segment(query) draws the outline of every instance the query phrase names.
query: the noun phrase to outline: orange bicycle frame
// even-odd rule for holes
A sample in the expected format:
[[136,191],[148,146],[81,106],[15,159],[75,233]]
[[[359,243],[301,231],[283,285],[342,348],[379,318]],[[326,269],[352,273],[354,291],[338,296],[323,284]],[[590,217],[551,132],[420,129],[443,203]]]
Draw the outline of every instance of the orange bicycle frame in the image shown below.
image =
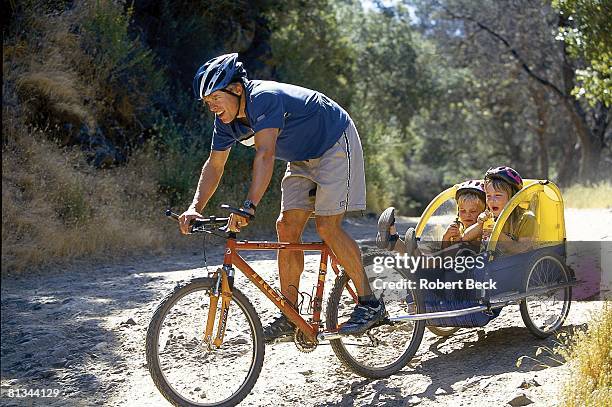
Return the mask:
[[[322,242],[300,243],[293,243],[258,241],[259,242],[238,241],[229,237],[227,241],[223,265],[221,272],[221,286],[217,293],[211,291],[211,300],[205,335],[205,342],[219,347],[222,343],[231,297],[231,288],[229,283],[228,272],[234,265],[270,299],[304,335],[309,340],[315,342],[320,326],[324,287],[328,264],[331,259],[331,268],[339,275],[338,261],[326,244]],[[243,250],[257,250],[261,251],[270,250],[321,251],[315,298],[313,298],[313,315],[310,321],[305,320],[294,306],[267,283],[238,253]],[[216,338],[212,340],[212,335],[219,297],[222,298],[221,310]],[[355,301],[357,301],[357,293],[347,284],[347,289]]]

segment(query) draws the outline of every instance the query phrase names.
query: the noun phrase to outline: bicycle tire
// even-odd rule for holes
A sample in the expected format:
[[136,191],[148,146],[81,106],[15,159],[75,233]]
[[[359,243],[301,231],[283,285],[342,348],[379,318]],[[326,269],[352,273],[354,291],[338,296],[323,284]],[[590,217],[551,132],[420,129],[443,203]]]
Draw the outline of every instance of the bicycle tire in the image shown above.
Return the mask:
[[[351,352],[346,342],[354,337],[347,337],[330,340],[330,344],[335,354],[344,366],[355,373],[363,377],[376,379],[390,376],[396,373],[406,366],[417,352],[423,337],[425,325],[425,320],[407,322],[413,326],[410,338],[404,345],[404,350],[400,356],[385,366],[372,366],[358,360]],[[326,327],[330,332],[338,329],[339,306],[345,286],[350,281],[344,270],[336,279],[328,299],[326,313]],[[417,290],[411,290],[413,309],[416,313],[424,313],[424,304],[421,296]],[[372,251],[363,256],[363,263],[366,268],[372,265],[376,256],[389,255],[388,252]]]
[[458,327],[446,327],[428,326],[427,329],[434,334],[440,337],[447,337],[452,335],[457,332],[460,328]]
[[[162,369],[159,356],[160,333],[165,318],[173,307],[182,299],[188,295],[202,290],[206,293],[211,289],[215,280],[210,278],[198,278],[184,285],[177,286],[172,293],[166,296],[156,309],[149,325],[146,338],[146,356],[148,369],[155,384],[162,395],[171,403],[176,406],[210,406],[227,407],[237,405],[250,393],[258,378],[262,368],[265,349],[264,345],[263,332],[260,320],[253,306],[245,295],[236,288],[232,289],[232,302],[230,306],[230,316],[227,321],[229,326],[232,316],[236,319],[236,307],[243,311],[250,329],[250,333],[253,343],[253,357],[251,365],[245,380],[234,393],[222,400],[212,403],[191,401],[183,394],[179,393],[166,378]],[[228,341],[224,340],[223,346]],[[225,383],[217,383],[221,385]]]
[[[538,283],[544,285],[554,283],[567,283],[571,277],[571,273],[564,261],[561,257],[554,253],[546,253],[532,259],[528,267],[529,271],[525,276],[524,285],[526,293],[531,288]],[[554,323],[550,325],[550,317],[545,321],[549,326],[543,325],[542,322],[536,321],[536,311],[529,305],[537,302],[537,297],[527,297],[522,300],[519,305],[521,316],[525,325],[534,336],[541,339],[547,338],[562,326],[569,312],[571,301],[572,291],[571,287],[565,287],[555,292],[563,291],[562,307],[560,311],[555,313]],[[560,271],[557,273],[553,272],[550,267],[556,267]],[[548,267],[542,264],[548,263]]]

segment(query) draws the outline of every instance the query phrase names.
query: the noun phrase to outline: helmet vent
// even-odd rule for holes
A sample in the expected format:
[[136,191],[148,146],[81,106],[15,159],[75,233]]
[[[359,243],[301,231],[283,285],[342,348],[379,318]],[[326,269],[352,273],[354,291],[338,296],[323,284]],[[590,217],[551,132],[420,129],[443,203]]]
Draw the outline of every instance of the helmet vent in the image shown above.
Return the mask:
[[200,67],[195,76],[193,86],[195,96],[200,99],[205,97],[218,90],[225,88],[237,78],[241,80],[246,77],[246,71],[241,62],[237,62],[238,53],[232,53],[213,58]]

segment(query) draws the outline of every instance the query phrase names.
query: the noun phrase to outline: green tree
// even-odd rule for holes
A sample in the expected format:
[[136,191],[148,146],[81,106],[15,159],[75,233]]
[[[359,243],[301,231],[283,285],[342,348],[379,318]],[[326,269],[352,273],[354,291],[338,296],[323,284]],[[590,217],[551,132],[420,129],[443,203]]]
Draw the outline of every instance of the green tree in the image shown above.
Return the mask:
[[274,66],[279,80],[317,90],[329,96],[345,107],[350,103],[354,87],[353,68],[355,61],[355,52],[347,36],[341,30],[342,23],[339,19],[336,8],[330,0],[319,0],[304,2],[295,0],[288,2],[282,7],[271,11],[268,16],[273,30],[270,43],[273,57],[271,62]]
[[571,93],[578,97],[584,97],[592,107],[599,101],[603,102],[609,108],[612,104],[612,83],[611,79],[612,67],[612,2],[597,0],[553,0],[552,5],[559,11],[561,23],[558,38],[565,42],[570,56],[578,60],[582,60],[586,66],[578,67],[576,71],[577,83]]
[[[498,90],[504,89],[501,85],[511,83],[505,89],[510,90],[509,98],[501,98],[515,107],[510,122],[514,140],[529,148],[524,151],[518,164],[531,172],[534,152],[540,157],[540,170],[546,170],[546,162],[554,163],[556,173],[563,176],[562,182],[569,183],[576,173],[581,180],[588,181],[596,180],[606,164],[602,154],[607,154],[606,135],[609,122],[609,109],[600,102],[593,106],[587,106],[574,98],[570,93],[576,82],[576,65],[567,52],[567,47],[555,40],[551,32],[556,31],[561,21],[558,15],[547,2],[516,1],[495,2],[491,1],[475,3],[463,0],[446,0],[433,2],[418,2],[418,11],[423,32],[438,43],[442,51],[453,56],[455,66],[468,66],[484,82]],[[486,91],[480,96],[485,100],[494,100],[502,94],[485,87]],[[571,169],[577,155],[579,167],[577,172]],[[546,144],[553,159],[543,155]],[[507,111],[508,103],[494,110]],[[574,136],[579,143],[579,150],[574,149]],[[520,157],[513,154],[514,159]]]

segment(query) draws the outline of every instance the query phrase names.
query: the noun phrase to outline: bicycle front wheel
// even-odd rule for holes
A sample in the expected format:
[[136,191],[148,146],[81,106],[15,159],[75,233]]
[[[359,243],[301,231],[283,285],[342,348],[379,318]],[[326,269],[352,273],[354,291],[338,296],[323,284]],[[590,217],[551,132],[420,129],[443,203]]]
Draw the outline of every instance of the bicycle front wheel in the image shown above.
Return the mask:
[[[416,353],[423,337],[425,325],[425,321],[386,322],[371,329],[361,336],[348,336],[330,341],[331,347],[342,364],[357,374],[369,378],[384,378],[400,371],[412,358]],[[344,322],[348,319],[356,304],[347,287],[351,287],[353,292],[356,292],[348,276],[343,272],[337,278],[328,300],[326,318],[326,326],[329,331],[334,331]],[[390,298],[385,299],[385,306],[390,318],[424,312],[424,306],[417,290],[407,290],[403,294]],[[363,263],[367,273],[369,268],[373,267],[375,256],[389,256],[388,252],[371,252],[363,257]]]
[[[200,278],[177,288],[163,300],[156,310],[148,328],[146,340],[146,352],[148,368],[155,384],[164,397],[175,406],[235,406],[249,394],[259,375],[263,364],[264,352],[263,334],[260,320],[252,304],[238,289],[234,288],[223,343],[219,348],[204,343],[204,334],[210,306],[210,293],[214,280],[209,278]],[[215,334],[218,326],[219,311],[213,328]]]

